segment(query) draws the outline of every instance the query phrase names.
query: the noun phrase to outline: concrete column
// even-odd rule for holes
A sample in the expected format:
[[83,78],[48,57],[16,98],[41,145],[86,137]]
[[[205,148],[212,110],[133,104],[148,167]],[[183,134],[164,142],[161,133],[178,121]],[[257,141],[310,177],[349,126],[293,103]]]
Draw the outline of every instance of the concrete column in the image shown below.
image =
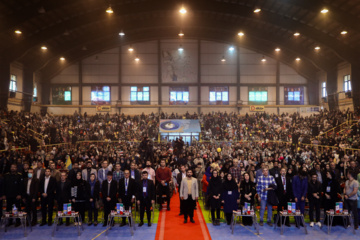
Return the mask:
[[0,62],[0,103],[0,109],[6,109],[7,107],[9,91],[10,79],[10,63],[5,61],[1,61],[3,62]]

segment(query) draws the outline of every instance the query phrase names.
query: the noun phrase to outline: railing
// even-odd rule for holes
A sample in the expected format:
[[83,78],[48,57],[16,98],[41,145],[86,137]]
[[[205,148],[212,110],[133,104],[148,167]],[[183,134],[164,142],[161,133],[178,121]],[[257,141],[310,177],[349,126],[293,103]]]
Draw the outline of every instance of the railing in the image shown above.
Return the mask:
[[345,122],[337,126],[332,128],[321,134],[318,135],[320,136],[324,136],[322,135],[330,136],[335,133],[342,131],[347,128],[351,124],[352,120],[348,120],[350,121],[345,121]]

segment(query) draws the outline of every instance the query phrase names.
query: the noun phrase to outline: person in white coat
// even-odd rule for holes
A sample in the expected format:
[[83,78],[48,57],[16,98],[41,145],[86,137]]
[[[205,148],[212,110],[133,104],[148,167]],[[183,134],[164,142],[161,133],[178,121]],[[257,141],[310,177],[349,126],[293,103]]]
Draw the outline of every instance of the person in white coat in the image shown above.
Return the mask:
[[184,214],[184,223],[188,223],[187,222],[188,215],[190,218],[190,222],[195,223],[194,218],[193,220],[194,211],[199,194],[198,183],[196,178],[192,177],[193,173],[191,169],[188,169],[186,173],[186,178],[183,178],[180,189],[180,196],[181,200],[184,200],[184,208],[183,206]]

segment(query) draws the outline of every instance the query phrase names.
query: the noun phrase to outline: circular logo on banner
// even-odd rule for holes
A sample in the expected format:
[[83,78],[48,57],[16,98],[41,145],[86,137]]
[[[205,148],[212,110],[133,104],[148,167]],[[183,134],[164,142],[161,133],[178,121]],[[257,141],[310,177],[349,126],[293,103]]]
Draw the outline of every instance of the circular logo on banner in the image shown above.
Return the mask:
[[170,121],[166,121],[162,123],[161,122],[160,126],[162,129],[167,130],[175,130],[179,128],[180,126],[180,124],[176,122]]
[[250,111],[255,111],[256,107],[254,106],[250,106]]

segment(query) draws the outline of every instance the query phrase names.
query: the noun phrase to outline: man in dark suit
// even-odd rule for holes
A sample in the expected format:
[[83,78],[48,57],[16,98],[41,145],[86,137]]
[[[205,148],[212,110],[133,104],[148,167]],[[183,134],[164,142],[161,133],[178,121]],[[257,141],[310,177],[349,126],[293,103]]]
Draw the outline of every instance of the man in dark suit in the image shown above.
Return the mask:
[[[134,202],[137,188],[137,184],[135,180],[131,178],[130,177],[130,171],[125,169],[124,174],[124,178],[119,181],[119,202],[124,204],[124,209],[127,210],[131,209]],[[122,223],[119,225],[122,226],[126,225],[126,218],[122,218]]]
[[[11,212],[13,205],[15,205],[20,210],[21,198],[23,196],[23,192],[24,188],[23,183],[22,174],[17,172],[17,165],[13,162],[10,166],[10,172],[9,172],[4,175],[4,191],[6,199],[6,211]],[[16,226],[20,226],[20,219],[16,219]],[[9,224],[10,226],[12,223],[12,219],[10,219]]]
[[[279,203],[277,207],[278,215],[280,214],[280,211],[288,209],[287,208],[287,203],[292,201],[293,197],[292,185],[291,180],[290,178],[286,176],[286,172],[285,168],[281,168],[279,177],[275,179],[277,185],[277,189],[275,190],[279,201]],[[289,222],[289,218],[287,218],[286,221],[286,226],[290,226]],[[279,227],[280,225],[280,220],[278,223]]]
[[38,194],[39,190],[39,180],[33,177],[33,169],[28,169],[28,171],[27,178],[25,178],[24,182],[24,186],[23,203],[24,201],[26,207],[27,217],[30,223],[30,219],[31,221],[31,225],[34,226],[37,224],[37,210],[36,210]]
[[141,175],[139,171],[139,170],[136,169],[136,164],[134,160],[132,163],[131,161],[130,170],[130,177],[136,181],[137,182],[139,182],[141,179]]
[[46,223],[46,214],[48,214],[48,225],[51,226],[52,224],[52,219],[54,203],[56,186],[56,182],[55,178],[51,176],[51,171],[48,167],[45,171],[45,176],[40,181],[39,189],[41,196],[41,204],[42,222],[39,226],[44,226]]
[[[56,187],[56,198],[58,206],[58,211],[63,211],[63,204],[66,203],[70,203],[71,201],[71,183],[67,178],[67,173],[65,172],[61,172],[60,181],[57,182]],[[66,226],[70,225],[69,224],[69,218],[66,218]],[[63,223],[62,219],[60,219],[59,224],[60,225],[64,224]]]
[[37,167],[34,169],[33,174],[34,175],[33,178],[35,178],[39,180],[43,178],[45,174],[45,169],[43,168],[43,164],[41,159],[38,159],[37,162]]
[[[184,178],[186,178],[186,170],[184,165],[181,165],[180,168],[180,173],[178,173],[176,177],[178,188],[178,192],[179,192],[181,187],[181,183]],[[183,210],[184,206],[184,201],[180,199],[180,211],[179,215],[183,215],[184,213],[184,208]],[[180,198],[180,195],[179,196]]]
[[108,218],[109,213],[110,215],[111,210],[114,210],[116,205],[117,186],[117,182],[112,179],[113,175],[111,171],[108,171],[107,176],[107,180],[103,182],[101,189],[104,207],[104,222],[103,227],[107,227]]
[[155,202],[155,186],[153,182],[153,181],[148,179],[148,172],[143,170],[142,175],[143,180],[140,182],[139,187],[137,193],[137,204],[140,205],[140,220],[139,227],[140,227],[144,224],[143,221],[145,209],[146,207],[146,212],[148,221],[148,225],[150,228],[151,224],[151,207]]

